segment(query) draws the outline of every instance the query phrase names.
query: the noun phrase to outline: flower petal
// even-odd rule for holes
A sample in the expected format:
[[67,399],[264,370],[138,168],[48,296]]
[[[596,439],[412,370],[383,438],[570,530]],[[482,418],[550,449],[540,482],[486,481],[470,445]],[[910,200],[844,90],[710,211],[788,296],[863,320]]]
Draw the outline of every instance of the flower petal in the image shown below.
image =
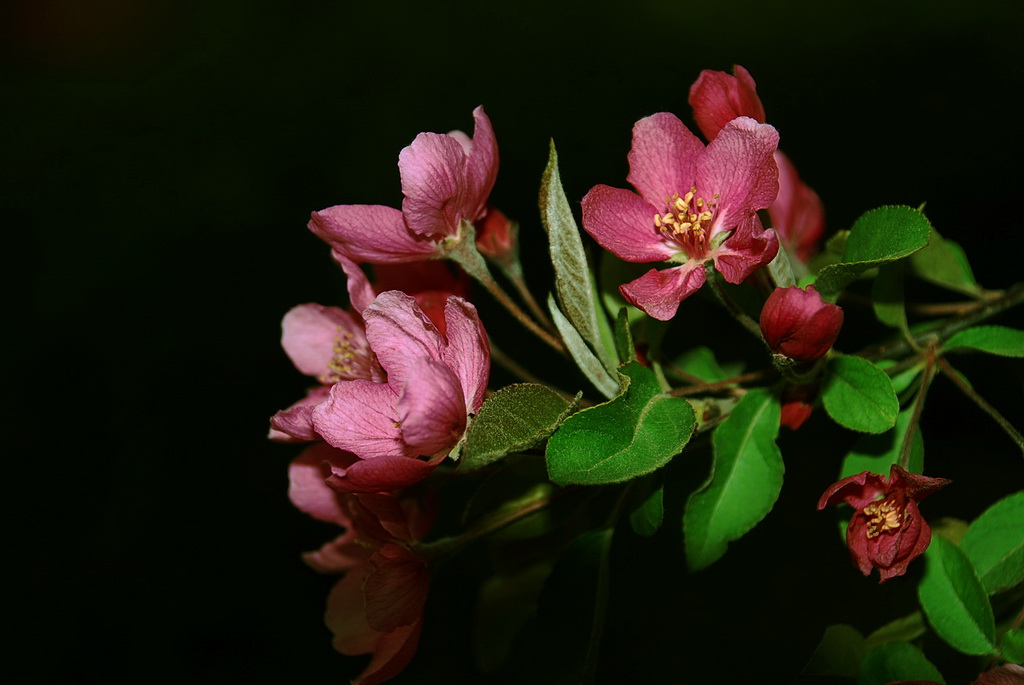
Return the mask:
[[423,357],[435,360],[440,360],[444,342],[438,330],[416,303],[413,297],[400,291],[385,291],[362,313],[366,322],[367,338],[381,365],[388,373],[388,383],[399,392],[405,384],[408,366]]
[[657,319],[665,321],[670,320],[675,314],[681,301],[695,292],[704,284],[706,277],[703,265],[691,261],[680,266],[662,270],[652,269],[642,276],[627,284],[620,286],[620,291],[630,303]]
[[761,124],[748,117],[741,117],[730,122],[707,147],[697,164],[696,175],[697,194],[705,198],[717,195],[718,211],[714,218],[711,231],[712,238],[719,233],[732,229],[754,211],[770,206],[778,194],[778,171],[773,154],[777,147],[779,138],[777,131],[769,125]]
[[462,215],[467,194],[466,179],[466,155],[460,143],[450,136],[434,133],[419,133],[411,145],[402,150],[399,156],[399,162],[404,198],[402,205],[402,212],[411,233],[435,240],[457,233],[462,218],[467,218]]
[[305,449],[289,466],[289,484],[288,495],[291,502],[300,510],[319,520],[348,527],[350,523],[338,500],[338,494],[327,485],[325,478],[325,463],[328,469],[344,467],[357,460],[355,456],[322,443],[318,443]]
[[823,494],[819,500],[817,509],[821,510],[828,506],[846,502],[859,511],[875,500],[879,494],[885,493],[887,489],[885,482],[881,476],[871,472],[865,471],[858,474],[844,478],[830,486]]
[[736,117],[743,116],[751,117],[762,124],[766,119],[764,108],[756,92],[756,84],[748,71],[740,65],[734,65],[734,76],[722,71],[703,70],[696,81],[691,87],[688,100],[694,111],[694,117],[701,131],[708,140],[713,140],[727,123]]
[[312,423],[312,413],[315,407],[328,399],[330,387],[321,385],[314,388],[303,398],[288,408],[278,412],[270,419],[271,427],[268,437],[272,440],[285,443],[306,442],[320,441],[321,437],[316,432]]
[[320,549],[302,554],[302,560],[316,572],[326,574],[336,574],[346,572],[363,564],[369,555],[369,551],[356,541],[356,534],[354,530],[350,529],[343,534],[323,545]]
[[[341,267],[347,278],[347,288],[351,306],[357,312],[361,312],[372,303],[378,294],[363,269],[353,261],[336,251],[332,251],[332,256]],[[382,268],[407,268],[421,262],[413,262],[400,266],[390,266]]]
[[332,468],[326,484],[335,491],[355,493],[382,492],[393,491],[408,487],[422,481],[438,464],[404,456],[379,456],[372,459],[358,460],[348,466]]
[[369,564],[372,570],[364,582],[364,589],[367,623],[372,629],[382,632],[389,632],[421,620],[429,588],[429,577],[426,564],[404,546],[390,543],[384,545],[370,557]]
[[633,128],[632,145],[629,155],[630,172],[627,179],[642,197],[659,212],[664,211],[667,202],[674,194],[685,195],[694,185],[697,160],[704,151],[704,144],[672,113],[661,112],[637,121]]
[[347,332],[363,336],[362,323],[357,324],[352,315],[337,307],[330,307],[312,303],[294,306],[285,315],[282,321],[282,334],[281,343],[285,352],[299,371],[307,375],[319,378],[329,373],[328,365],[334,356],[334,347],[339,336]]
[[360,263],[402,263],[430,258],[439,254],[437,243],[419,237],[410,232],[399,210],[379,205],[338,205],[313,213],[308,226],[311,231],[327,243],[338,253]]
[[739,225],[724,243],[710,252],[709,256],[714,260],[716,268],[729,283],[740,284],[759,268],[771,262],[777,254],[779,247],[777,235],[772,229],[764,230],[757,215],[750,213]]
[[448,344],[442,353],[442,362],[448,366],[459,379],[467,411],[475,412],[480,408],[486,394],[490,364],[490,351],[488,339],[475,307],[461,298],[449,297],[445,307],[446,335]]
[[783,243],[801,260],[805,262],[817,251],[817,244],[824,230],[825,219],[822,203],[817,194],[800,179],[795,167],[783,153],[777,150],[774,155],[779,171],[779,192],[775,201],[768,209],[772,225],[779,235]]
[[488,198],[495,183],[498,170],[499,157],[497,143],[490,121],[481,106],[474,110],[475,127],[470,152],[468,153],[465,170],[467,191],[465,200],[463,217],[471,221],[476,221],[485,214]]
[[458,441],[466,427],[467,411],[460,382],[454,371],[444,364],[427,358],[422,358],[409,367],[409,376],[397,406],[402,438],[412,453],[430,457],[446,455]]
[[336,383],[332,388],[328,399],[313,410],[313,426],[330,445],[353,453],[363,460],[383,456],[410,456],[402,440],[398,422],[397,395],[390,385],[357,380]]
[[634,262],[655,262],[667,260],[680,251],[678,247],[663,239],[655,227],[654,216],[660,211],[642,198],[628,190],[599,185],[591,189],[582,201],[582,221],[584,229],[604,248],[625,261]]

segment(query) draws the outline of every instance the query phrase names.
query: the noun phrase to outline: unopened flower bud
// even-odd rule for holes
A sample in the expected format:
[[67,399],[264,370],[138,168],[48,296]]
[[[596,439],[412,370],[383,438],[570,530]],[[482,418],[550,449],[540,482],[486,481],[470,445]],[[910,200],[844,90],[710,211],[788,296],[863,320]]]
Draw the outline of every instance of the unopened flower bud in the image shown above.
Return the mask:
[[823,301],[812,284],[805,290],[798,287],[777,288],[767,299],[760,315],[760,325],[763,337],[771,350],[794,361],[811,361],[822,357],[834,343],[842,326],[844,316],[841,307]]
[[513,223],[499,210],[489,205],[485,216],[475,224],[476,232],[476,246],[480,253],[488,257],[501,261],[511,257],[515,248],[515,233]]

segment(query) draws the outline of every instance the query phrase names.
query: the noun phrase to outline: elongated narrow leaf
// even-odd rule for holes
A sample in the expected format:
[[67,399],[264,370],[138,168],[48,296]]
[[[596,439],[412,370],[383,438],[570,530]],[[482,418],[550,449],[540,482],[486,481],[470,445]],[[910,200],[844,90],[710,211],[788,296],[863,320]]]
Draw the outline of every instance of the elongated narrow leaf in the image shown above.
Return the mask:
[[899,403],[891,381],[885,372],[868,361],[858,357],[841,355],[833,358],[828,363],[826,380],[822,392],[822,400],[828,414],[839,424],[853,430],[869,433],[883,433],[894,426],[899,410]]
[[953,241],[943,238],[933,229],[930,235],[928,245],[911,256],[910,264],[914,272],[919,278],[940,286],[969,295],[976,295],[982,290],[976,281],[965,254],[960,246]]
[[922,213],[910,207],[902,206],[885,206],[865,213],[856,221],[847,238],[841,262],[823,267],[819,273],[815,282],[818,291],[826,301],[835,301],[839,293],[851,282],[872,268],[907,257],[926,246],[931,229],[930,223]]
[[664,515],[664,506],[663,487],[659,478],[657,483],[653,479],[659,474],[654,474],[641,481],[636,481],[632,486],[630,501],[630,522],[634,532],[644,537],[649,537],[655,534],[662,524]]
[[736,405],[729,416],[716,430],[713,437],[714,462],[709,480],[688,499],[683,520],[687,561],[692,570],[703,569],[721,557],[726,551],[728,543],[741,537],[765,517],[775,503],[782,486],[784,467],[780,450],[775,443],[779,431],[780,407],[778,399],[766,389],[756,389],[747,393]]
[[600,484],[626,481],[651,472],[662,466],[683,449],[697,425],[692,407],[684,399],[663,395],[653,371],[635,362],[623,365],[620,375],[623,390],[617,397],[606,403],[585,409],[569,417],[549,440],[546,452],[547,466],[550,479],[557,484]]
[[627,308],[621,306],[616,320],[615,333],[615,342],[616,350],[620,363],[626,363],[637,359],[635,347],[632,336]]
[[612,371],[617,366],[602,337],[598,316],[605,316],[596,307],[595,290],[591,281],[591,270],[588,263],[579,231],[561,183],[558,168],[558,157],[554,144],[551,140],[548,164],[542,178],[539,202],[542,222],[548,235],[550,250],[556,283],[556,290],[561,311],[583,339],[597,355],[607,370]]
[[724,380],[740,372],[740,367],[723,368],[716,359],[712,350],[704,345],[688,350],[673,360],[673,366],[706,382],[714,382]]
[[870,650],[861,665],[860,673],[857,680],[857,685],[885,685],[899,681],[920,681],[946,683],[938,670],[924,655],[919,649],[906,642],[891,642]]
[[866,652],[864,636],[856,629],[846,624],[839,624],[826,627],[823,637],[812,654],[802,674],[805,677],[837,676],[851,679],[857,677],[861,663]]
[[1024,630],[1018,629],[1011,629],[1004,634],[1001,641],[1001,652],[1004,658],[1009,661],[1016,664],[1020,664],[1024,663]]
[[997,325],[984,325],[968,328],[959,332],[950,337],[943,346],[946,351],[973,350],[995,355],[1009,357],[1024,357],[1024,331]]
[[[886,433],[875,435],[866,435],[860,438],[843,460],[840,471],[840,479],[866,471],[884,475],[888,475],[891,465],[898,462],[901,456],[907,431],[913,411],[907,410],[900,413],[894,428]],[[916,430],[912,439],[910,457],[906,469],[913,473],[923,473],[924,457],[924,444],[921,430]]]
[[1024,581],[1024,490],[1003,498],[991,506],[972,523],[961,543],[961,548],[971,561],[986,591],[991,594],[1004,590]]
[[619,385],[602,362],[598,358],[570,322],[560,310],[553,297],[549,294],[548,305],[553,321],[576,364],[584,374],[607,399],[613,397],[618,393]]
[[541,594],[537,618],[524,652],[525,675],[516,681],[540,685],[562,685],[569,682],[587,685],[594,682],[597,674],[599,650],[606,612],[609,583],[608,556],[612,540],[612,528],[588,532],[579,537],[562,553],[546,583]]
[[463,470],[476,470],[509,454],[527,449],[540,443],[552,433],[566,416],[578,407],[578,399],[574,402],[569,402],[552,390],[542,385],[525,383],[512,385],[499,389],[484,402],[471,425],[461,456],[459,467]]
[[979,655],[995,653],[995,628],[992,610],[987,594],[970,561],[959,547],[939,536],[934,536],[925,555],[927,562],[924,576],[918,587],[919,601],[931,625],[941,638],[956,649],[966,654]]
[[923,614],[918,610],[909,615],[892,621],[879,628],[866,637],[864,641],[865,646],[869,649],[895,641],[902,641],[909,642],[915,640],[925,633],[927,629]]

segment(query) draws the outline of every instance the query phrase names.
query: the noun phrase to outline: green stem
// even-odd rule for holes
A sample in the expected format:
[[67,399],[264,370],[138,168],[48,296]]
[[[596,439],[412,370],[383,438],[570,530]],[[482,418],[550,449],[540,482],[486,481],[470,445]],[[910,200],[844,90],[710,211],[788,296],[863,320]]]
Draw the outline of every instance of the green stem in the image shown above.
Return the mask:
[[921,381],[915,401],[913,411],[904,439],[899,460],[900,466],[909,471],[909,463],[914,437],[919,427],[919,421],[924,408],[925,399],[936,370],[937,348],[933,341],[926,352],[926,364],[922,374]]
[[1004,430],[1024,453],[1024,436],[993,407],[978,394],[971,386],[967,384],[959,373],[946,359],[940,358],[937,362],[939,368],[960,390],[980,408],[988,414]]
[[753,372],[715,382],[705,382],[700,384],[683,387],[670,390],[667,394],[674,396],[684,396],[706,392],[710,393],[719,391],[732,389],[733,387],[744,383],[758,381],[772,376],[779,373],[773,368]]

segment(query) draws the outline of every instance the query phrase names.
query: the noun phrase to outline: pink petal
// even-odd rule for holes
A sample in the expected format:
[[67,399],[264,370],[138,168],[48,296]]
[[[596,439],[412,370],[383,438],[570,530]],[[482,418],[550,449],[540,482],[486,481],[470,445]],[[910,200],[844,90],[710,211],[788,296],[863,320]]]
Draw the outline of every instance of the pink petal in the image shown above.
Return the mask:
[[[363,270],[358,264],[334,250],[331,255],[341,267],[347,278],[347,288],[351,305],[355,311],[361,312],[372,303],[378,294]],[[413,262],[399,266],[388,266],[384,268],[407,268],[420,262]]]
[[445,309],[447,347],[443,350],[441,359],[457,376],[461,385],[466,408],[470,412],[475,412],[480,408],[486,394],[490,364],[490,351],[488,339],[475,307],[467,301],[457,297],[449,297]]
[[706,277],[703,264],[688,262],[680,266],[661,270],[652,269],[642,276],[627,284],[620,286],[620,291],[630,303],[657,319],[665,321],[670,320],[675,314],[681,301],[695,292],[704,284]]
[[647,202],[655,207],[655,211],[663,211],[669,199],[675,194],[683,196],[694,186],[697,158],[704,152],[704,145],[673,113],[661,112],[637,121],[633,130],[632,148],[629,154],[630,173],[627,179]]
[[703,70],[697,80],[691,87],[688,100],[694,111],[694,118],[705,137],[709,140],[713,140],[728,122],[739,116],[747,116],[763,123],[766,119],[764,108],[756,92],[756,84],[747,70],[741,66],[734,65],[734,76],[721,71]]
[[582,199],[582,221],[584,229],[604,248],[625,261],[642,263],[664,261],[681,251],[679,247],[662,238],[654,223],[654,217],[660,211],[639,196],[627,190],[598,184]]
[[429,457],[444,456],[457,443],[465,428],[467,419],[467,411],[459,379],[451,369],[442,363],[424,357],[409,367],[409,376],[397,406],[402,438],[412,453]]
[[355,568],[344,576],[332,589],[328,596],[325,622],[334,635],[333,647],[342,654],[352,656],[373,652],[381,636],[370,628],[365,619],[364,602],[362,588],[364,577],[371,570],[367,567]]
[[326,483],[325,468],[346,466],[356,460],[353,455],[343,452],[323,443],[319,443],[306,449],[289,465],[289,484],[288,495],[291,502],[300,510],[319,520],[348,527],[350,523],[341,506],[337,494]]
[[397,395],[390,385],[358,380],[336,383],[332,388],[328,399],[313,411],[313,423],[316,430],[327,442],[337,448],[351,452],[363,460],[383,456],[402,456],[408,453],[402,440],[398,422]]
[[372,305],[363,312],[367,330],[367,338],[381,365],[387,371],[389,384],[398,391],[405,384],[408,373],[407,367],[420,358],[425,357],[435,360],[440,359],[444,341],[435,326],[422,311],[411,296],[398,291],[387,291],[379,295]]
[[338,205],[313,213],[308,226],[311,231],[331,246],[334,251],[360,263],[402,263],[430,258],[440,253],[436,243],[419,237],[410,232],[399,210],[379,205]]
[[421,620],[429,588],[429,576],[425,563],[404,546],[395,544],[385,544],[370,557],[369,564],[372,569],[364,584],[366,614],[368,625],[374,630],[389,632]]
[[456,234],[461,220],[465,218],[462,214],[467,194],[466,179],[466,155],[458,141],[447,135],[432,133],[419,133],[410,146],[403,149],[398,157],[404,197],[402,208],[402,213],[411,232],[435,241],[446,236]]
[[823,494],[819,500],[817,509],[821,510],[828,506],[845,503],[850,505],[859,511],[875,500],[879,494],[885,493],[888,489],[881,475],[866,471],[855,475],[844,478],[830,486]]
[[865,577],[870,575],[875,566],[870,557],[869,542],[867,535],[867,523],[865,518],[858,509],[851,518],[847,528],[847,546],[854,563]]
[[463,217],[474,222],[486,213],[487,201],[495,182],[498,170],[499,154],[496,140],[491,123],[481,106],[474,110],[475,127],[471,148],[468,154],[465,168],[467,189]]
[[408,512],[403,505],[413,497],[401,500],[392,492],[377,492],[373,493],[360,493],[353,495],[351,501],[356,504],[351,509],[351,515],[355,525],[361,535],[378,541],[382,544],[396,540],[410,542],[416,539],[410,530]]
[[771,262],[775,257],[779,248],[777,236],[774,231],[762,229],[760,221],[756,214],[749,214],[723,244],[711,251],[710,255],[714,261],[716,268],[729,283],[741,283],[759,268]]
[[325,574],[334,574],[343,573],[364,564],[369,555],[369,551],[363,545],[356,541],[355,530],[349,529],[344,534],[325,544],[317,551],[302,553],[302,560],[314,571]]
[[435,468],[437,464],[405,456],[380,456],[367,460],[358,460],[344,468],[338,467],[332,468],[327,484],[336,491],[356,493],[395,491],[415,484],[421,481]]
[[769,207],[778,194],[778,171],[773,154],[777,147],[779,136],[773,127],[759,123],[748,117],[741,117],[730,122],[707,147],[697,164],[696,177],[697,195],[707,198],[717,197],[718,208],[712,223],[711,238],[723,231],[731,230],[752,211]]
[[312,413],[314,408],[328,398],[330,387],[321,385],[314,388],[302,399],[288,408],[277,412],[271,419],[271,428],[268,436],[271,440],[287,443],[320,441],[321,437],[316,432],[312,423]]
[[775,201],[768,209],[772,224],[784,244],[801,260],[805,262],[817,251],[817,244],[824,230],[824,211],[821,200],[813,190],[801,181],[795,167],[782,152],[776,151],[774,156],[779,170],[779,192]]
[[365,344],[365,337],[362,322],[357,320],[349,313],[339,308],[310,303],[294,307],[286,313],[282,321],[282,346],[298,370],[307,375],[319,378],[325,377],[331,373],[328,367],[335,354],[335,347],[341,337],[354,336]]

